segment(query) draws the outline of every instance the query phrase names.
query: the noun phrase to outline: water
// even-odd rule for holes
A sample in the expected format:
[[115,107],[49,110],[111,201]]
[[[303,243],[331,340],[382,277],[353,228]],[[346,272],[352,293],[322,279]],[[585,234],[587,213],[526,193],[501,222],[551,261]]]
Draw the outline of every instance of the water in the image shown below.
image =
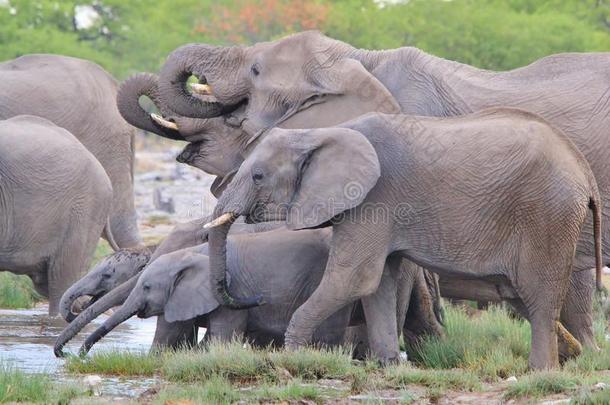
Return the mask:
[[[56,358],[53,353],[53,347],[55,340],[66,324],[61,318],[49,318],[46,303],[29,310],[8,310],[0,309],[0,361],[4,364],[9,364],[14,367],[29,373],[49,373],[55,380],[66,381],[78,381],[82,377],[66,375],[63,368],[64,360]],[[156,323],[156,318],[142,320],[134,317],[120,325],[94,346],[90,353],[119,349],[148,351],[153,339]],[[154,378],[125,378],[103,377],[101,391],[104,396],[123,397],[132,397],[137,396],[157,382]],[[86,337],[96,328],[107,319],[107,315],[102,315],[84,329],[71,341],[66,345],[64,352],[76,353]]]

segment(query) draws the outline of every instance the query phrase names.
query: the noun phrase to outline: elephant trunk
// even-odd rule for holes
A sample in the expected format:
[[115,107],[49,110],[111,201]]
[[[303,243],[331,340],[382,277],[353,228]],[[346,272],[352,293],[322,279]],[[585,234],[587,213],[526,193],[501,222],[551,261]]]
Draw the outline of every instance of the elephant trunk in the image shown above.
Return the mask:
[[[261,305],[264,303],[260,296],[241,298],[234,297],[229,293],[226,274],[227,270],[226,262],[227,256],[226,252],[227,240],[227,236],[231,226],[239,215],[230,213],[220,215],[221,210],[217,207],[214,217],[217,219],[210,223],[212,227],[209,232],[208,237],[210,273],[212,278],[211,283],[216,298],[218,302],[232,309],[245,309]],[[220,218],[226,218],[219,222]]]
[[75,301],[82,296],[87,295],[91,293],[90,286],[84,286],[91,281],[85,278],[74,284],[67,290],[65,291],[60,300],[59,307],[60,314],[64,320],[65,320],[69,323],[73,321],[77,316],[77,315],[72,312],[72,307]]
[[121,83],[117,96],[117,106],[120,113],[129,124],[146,131],[151,132],[163,137],[175,140],[185,140],[178,130],[170,128],[169,125],[163,125],[153,119],[150,114],[145,111],[139,103],[140,96],[148,96],[156,106],[160,107],[158,91],[158,78],[156,75],[147,73],[139,73],[131,76]]
[[54,353],[56,357],[64,357],[63,348],[67,342],[71,340],[75,335],[94,319],[101,314],[109,309],[122,304],[127,298],[135,286],[139,277],[138,274],[110,292],[82,312],[64,329],[57,339],[54,346]]
[[222,65],[225,74],[229,74],[230,69],[237,63],[229,55],[233,52],[239,53],[239,48],[225,48],[201,44],[189,44],[178,48],[171,53],[161,69],[159,87],[162,102],[178,114],[193,118],[208,118],[217,117],[229,113],[238,107],[240,100],[233,104],[223,104],[217,101],[211,101],[192,95],[186,88],[187,81],[192,74],[197,75],[201,81],[206,77],[206,70],[213,66],[217,69]]
[[87,338],[79,350],[79,355],[83,356],[88,353],[92,346],[120,324],[133,316],[140,310],[141,304],[137,299],[132,296],[130,296],[118,310],[90,335]]

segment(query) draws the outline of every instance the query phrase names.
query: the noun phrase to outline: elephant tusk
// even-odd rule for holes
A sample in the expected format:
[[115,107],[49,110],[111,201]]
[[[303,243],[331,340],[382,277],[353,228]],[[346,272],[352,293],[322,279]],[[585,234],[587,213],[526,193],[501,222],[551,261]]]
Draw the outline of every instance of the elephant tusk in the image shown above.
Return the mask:
[[195,83],[191,83],[190,86],[194,94],[195,93],[201,95],[207,96],[212,95],[212,91],[211,87],[207,84]]
[[154,113],[151,113],[150,116],[152,120],[161,126],[165,127],[166,128],[178,131],[178,127],[176,123],[169,121],[158,115]]
[[223,214],[212,221],[208,223],[206,223],[203,227],[204,229],[208,229],[222,225],[237,218],[239,215],[235,213],[231,212],[230,212]]

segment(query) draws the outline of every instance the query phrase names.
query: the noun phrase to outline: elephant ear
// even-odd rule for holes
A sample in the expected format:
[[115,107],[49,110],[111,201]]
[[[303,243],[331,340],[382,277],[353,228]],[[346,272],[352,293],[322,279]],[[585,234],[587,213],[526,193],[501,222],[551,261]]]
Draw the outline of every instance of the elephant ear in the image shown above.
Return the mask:
[[394,113],[400,113],[400,106],[388,89],[359,62],[353,59],[342,59],[319,69],[316,80],[323,89],[326,95],[323,101],[317,104],[313,104],[280,124],[281,128],[291,129],[302,128],[321,128],[333,126],[371,112]]
[[371,144],[360,132],[345,128],[325,128],[302,132],[293,132],[288,144],[297,149],[300,170],[297,189],[288,207],[287,226],[294,230],[316,227],[328,221],[337,215],[361,204],[380,176],[380,165],[376,151]]
[[[221,306],[215,298],[211,285],[211,277],[209,271],[208,257],[203,255],[198,255],[200,263],[186,267],[177,274],[174,285],[164,309],[164,317],[169,322],[183,321],[192,319],[198,316],[207,314]],[[227,282],[230,283],[230,277]]]

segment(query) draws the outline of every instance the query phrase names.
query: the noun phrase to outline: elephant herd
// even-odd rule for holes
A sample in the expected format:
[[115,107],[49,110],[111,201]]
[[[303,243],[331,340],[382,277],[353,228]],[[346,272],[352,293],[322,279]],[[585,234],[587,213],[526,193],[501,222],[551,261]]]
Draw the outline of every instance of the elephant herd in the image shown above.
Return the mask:
[[[581,345],[596,350],[592,319],[593,291],[602,289],[601,278],[610,236],[610,53],[557,54],[508,72],[487,71],[437,57],[411,47],[380,51],[361,50],[317,32],[304,32],[274,41],[245,46],[183,45],[170,54],[158,74],[138,73],[118,85],[105,71],[90,62],[52,55],[29,55],[0,65],[0,188],[0,269],[29,275],[39,291],[49,297],[49,310],[70,322],[58,338],[53,351],[60,357],[66,343],[103,311],[119,307],[83,344],[82,353],[131,316],[157,317],[155,348],[205,345],[211,339],[246,339],[258,346],[353,345],[355,357],[369,356],[387,364],[400,360],[399,335],[410,345],[426,335],[443,336],[440,297],[507,302],[532,325],[530,368],[551,368],[581,351]],[[138,234],[133,199],[134,132],[136,128],[187,144],[176,160],[217,176],[210,190],[219,199],[212,215],[179,225],[156,247],[145,247]],[[100,235],[116,249],[79,280]],[[160,113],[149,113],[140,105],[141,96],[149,97]],[[199,344],[198,327],[207,328]],[[84,295],[90,298],[76,310]]]

